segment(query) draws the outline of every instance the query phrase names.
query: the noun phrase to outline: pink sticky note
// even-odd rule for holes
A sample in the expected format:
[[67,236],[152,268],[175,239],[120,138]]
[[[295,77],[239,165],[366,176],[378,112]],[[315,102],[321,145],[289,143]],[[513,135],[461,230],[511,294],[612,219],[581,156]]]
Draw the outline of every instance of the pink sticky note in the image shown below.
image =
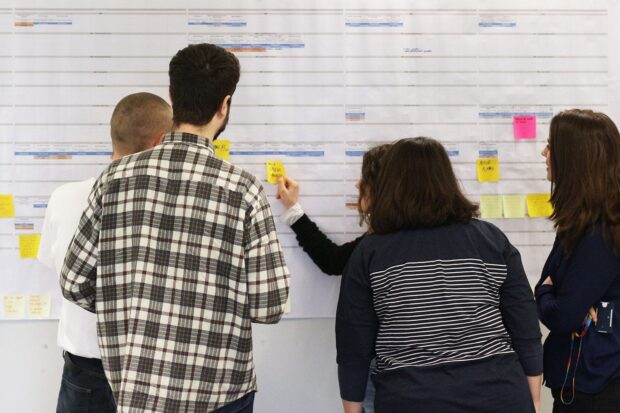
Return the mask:
[[513,116],[514,134],[515,139],[536,139],[536,115],[519,115],[519,116]]

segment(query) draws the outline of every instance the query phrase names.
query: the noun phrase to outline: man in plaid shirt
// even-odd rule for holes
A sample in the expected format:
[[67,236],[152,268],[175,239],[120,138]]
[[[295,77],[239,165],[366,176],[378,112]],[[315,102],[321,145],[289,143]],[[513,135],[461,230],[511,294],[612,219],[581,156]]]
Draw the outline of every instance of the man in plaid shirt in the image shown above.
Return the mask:
[[76,234],[68,250],[61,276],[61,287],[66,298],[97,314],[99,339],[103,364],[120,412],[251,412],[256,384],[252,353],[251,322],[276,323],[281,317],[288,297],[289,275],[277,237],[270,208],[260,182],[251,174],[216,157],[212,144],[227,123],[231,99],[240,75],[239,62],[233,54],[214,45],[200,44],[181,49],[170,61],[170,93],[173,104],[174,128],[156,148],[114,161],[95,182]]

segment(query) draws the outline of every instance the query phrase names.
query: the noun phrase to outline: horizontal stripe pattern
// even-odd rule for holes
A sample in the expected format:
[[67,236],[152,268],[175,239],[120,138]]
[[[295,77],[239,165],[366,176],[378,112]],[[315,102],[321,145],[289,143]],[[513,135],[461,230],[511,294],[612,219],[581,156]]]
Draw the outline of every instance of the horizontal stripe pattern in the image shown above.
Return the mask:
[[503,323],[499,306],[499,291],[507,275],[507,265],[488,263],[476,258],[409,262],[371,273],[370,278],[374,305],[379,323],[376,343],[377,371],[409,367],[420,367],[479,360],[494,356],[513,352],[508,334]]

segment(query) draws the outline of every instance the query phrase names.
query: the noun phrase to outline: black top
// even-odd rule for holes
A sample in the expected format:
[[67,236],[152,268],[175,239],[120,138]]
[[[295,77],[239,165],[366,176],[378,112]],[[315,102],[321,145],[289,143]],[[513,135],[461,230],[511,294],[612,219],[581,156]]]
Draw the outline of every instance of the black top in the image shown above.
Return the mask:
[[290,227],[295,233],[299,244],[312,260],[325,274],[334,275],[341,275],[347,263],[355,248],[365,235],[360,236],[354,240],[341,245],[336,244],[330,240],[306,214],[305,214]]
[[359,401],[363,399],[369,362],[376,354],[377,368],[374,378],[377,389],[375,408],[391,412],[410,411],[410,406],[428,406],[436,411],[489,411],[518,412],[531,411],[532,403],[525,376],[536,376],[542,373],[542,356],[541,335],[532,291],[522,266],[520,255],[500,230],[485,221],[473,220],[468,224],[459,224],[380,235],[372,234],[363,239],[354,252],[344,273],[336,320],[337,355],[341,395],[344,400]]
[[[544,365],[545,385],[553,389],[560,389],[563,383],[571,345],[571,333],[581,330],[585,318],[590,307],[595,307],[601,301],[614,302],[616,312],[620,310],[620,256],[614,254],[608,240],[598,230],[590,233],[579,241],[571,254],[567,255],[557,239],[543,269],[541,278],[536,287],[536,297],[540,320],[549,328],[550,333],[545,342],[545,358]],[[575,378],[575,390],[586,393],[599,393],[614,379],[620,377],[620,325],[617,314],[613,314],[612,333],[599,333],[592,326],[583,338],[581,356]],[[573,367],[577,356],[578,341],[574,342]],[[541,284],[549,275],[554,285]],[[568,391],[572,387],[569,378]]]

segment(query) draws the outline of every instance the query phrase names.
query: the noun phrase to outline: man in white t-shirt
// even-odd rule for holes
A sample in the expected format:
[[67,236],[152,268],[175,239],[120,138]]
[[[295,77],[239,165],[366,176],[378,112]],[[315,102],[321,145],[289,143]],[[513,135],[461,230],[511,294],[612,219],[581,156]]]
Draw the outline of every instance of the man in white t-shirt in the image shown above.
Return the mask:
[[[102,366],[97,334],[97,315],[89,312],[63,298],[58,333],[58,344],[62,348],[65,361],[57,408],[57,413],[84,411],[96,413],[108,413],[116,411],[116,404]],[[170,105],[160,97],[149,93],[135,93],[125,97],[116,106],[110,121],[113,151],[112,160],[118,159],[124,156],[149,149],[158,144],[166,133],[170,132],[172,125],[172,111]],[[55,190],[50,197],[42,230],[39,259],[45,265],[60,274],[68,247],[74,236],[95,179],[90,178],[84,181],[65,184]]]

